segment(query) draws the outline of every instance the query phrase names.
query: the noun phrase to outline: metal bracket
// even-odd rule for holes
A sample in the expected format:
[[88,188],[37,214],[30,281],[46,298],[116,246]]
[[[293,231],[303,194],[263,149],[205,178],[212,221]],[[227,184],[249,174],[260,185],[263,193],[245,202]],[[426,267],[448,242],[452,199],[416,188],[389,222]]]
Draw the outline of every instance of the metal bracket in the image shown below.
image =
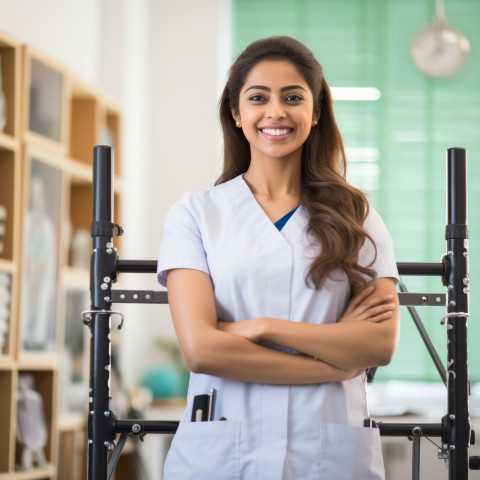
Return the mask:
[[[125,303],[162,304],[168,304],[168,296],[167,291],[139,290],[112,290],[111,295],[111,303]],[[446,306],[446,294],[440,293],[409,293],[398,292],[399,301],[401,306]]]
[[85,325],[89,326],[91,322],[92,318],[92,314],[107,314],[111,316],[115,315],[119,315],[120,317],[120,321],[117,328],[120,329],[122,328],[124,320],[124,314],[118,311],[105,310],[103,309],[101,310],[86,310],[81,313],[82,320]]
[[166,291],[140,290],[112,290],[111,295],[112,299],[112,303],[140,303],[163,304],[168,304],[168,296]]
[[422,293],[398,292],[399,302],[401,306],[446,306],[446,294],[440,293]]

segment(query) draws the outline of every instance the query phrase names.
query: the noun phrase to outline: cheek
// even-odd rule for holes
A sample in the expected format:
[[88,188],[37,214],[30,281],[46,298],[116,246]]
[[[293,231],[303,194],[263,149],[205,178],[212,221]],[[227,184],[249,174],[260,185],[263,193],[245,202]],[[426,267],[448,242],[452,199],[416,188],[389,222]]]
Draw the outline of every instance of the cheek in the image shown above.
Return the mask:
[[250,125],[248,126],[242,126],[243,133],[249,144],[250,143],[251,145],[252,141],[254,144],[256,137],[256,129],[255,129]]
[[251,109],[241,109],[240,112],[240,117],[242,121],[242,124],[248,125],[250,127],[257,121],[258,121],[259,116],[258,112],[255,111]]
[[248,112],[244,113],[241,117],[242,128],[247,136],[249,134],[251,135],[255,133],[257,129],[256,126],[259,120],[258,116],[253,113]]

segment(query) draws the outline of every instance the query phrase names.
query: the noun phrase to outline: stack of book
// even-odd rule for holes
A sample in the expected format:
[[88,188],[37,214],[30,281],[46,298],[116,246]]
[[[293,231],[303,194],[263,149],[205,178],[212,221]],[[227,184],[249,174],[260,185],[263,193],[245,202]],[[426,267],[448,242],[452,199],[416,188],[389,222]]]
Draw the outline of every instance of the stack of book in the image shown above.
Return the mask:
[[11,280],[10,275],[6,273],[0,272],[0,354],[3,353],[4,347],[7,337],[9,327],[10,309],[10,303],[11,297],[10,288]]

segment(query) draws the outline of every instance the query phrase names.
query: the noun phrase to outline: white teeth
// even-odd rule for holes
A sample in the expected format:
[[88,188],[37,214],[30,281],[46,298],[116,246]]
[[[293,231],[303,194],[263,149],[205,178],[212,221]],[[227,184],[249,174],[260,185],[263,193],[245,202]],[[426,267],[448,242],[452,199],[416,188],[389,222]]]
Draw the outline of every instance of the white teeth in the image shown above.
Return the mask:
[[265,128],[261,129],[262,132],[267,134],[270,135],[278,136],[287,134],[288,132],[289,134],[290,129],[276,129],[268,128]]

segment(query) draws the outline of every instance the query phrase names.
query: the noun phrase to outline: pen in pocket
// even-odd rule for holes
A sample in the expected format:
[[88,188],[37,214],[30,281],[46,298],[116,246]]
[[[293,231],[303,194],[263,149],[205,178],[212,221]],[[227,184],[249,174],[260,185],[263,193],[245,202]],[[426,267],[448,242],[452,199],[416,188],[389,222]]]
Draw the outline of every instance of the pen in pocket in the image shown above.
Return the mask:
[[207,421],[212,421],[213,419],[214,412],[214,408],[216,396],[216,390],[212,388],[213,389],[210,389],[208,406],[208,410]]

